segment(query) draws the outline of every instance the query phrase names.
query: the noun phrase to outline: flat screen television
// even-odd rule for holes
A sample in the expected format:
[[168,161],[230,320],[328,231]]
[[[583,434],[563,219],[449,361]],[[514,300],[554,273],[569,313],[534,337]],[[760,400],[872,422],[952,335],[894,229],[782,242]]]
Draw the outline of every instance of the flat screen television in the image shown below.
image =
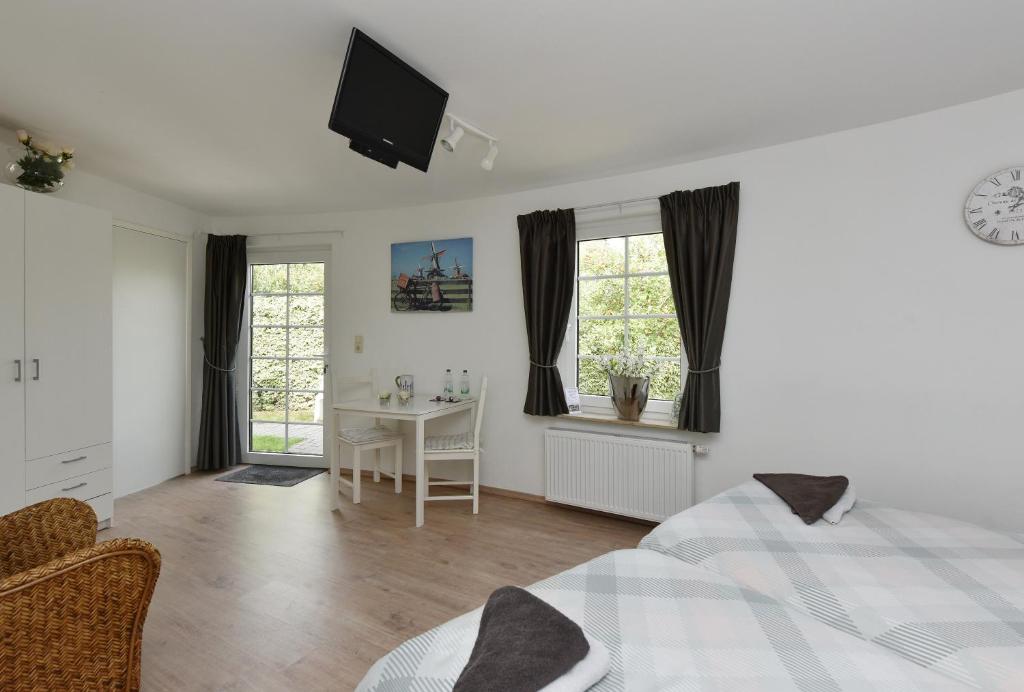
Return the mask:
[[329,124],[331,130],[350,138],[350,148],[394,169],[400,161],[426,173],[449,95],[442,89],[357,28],[353,28]]

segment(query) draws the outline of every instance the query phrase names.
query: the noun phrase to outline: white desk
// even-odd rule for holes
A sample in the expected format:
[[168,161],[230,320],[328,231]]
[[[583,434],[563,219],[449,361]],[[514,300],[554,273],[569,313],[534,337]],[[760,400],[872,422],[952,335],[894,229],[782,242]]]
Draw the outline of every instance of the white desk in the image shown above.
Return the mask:
[[470,398],[454,403],[430,401],[428,396],[421,395],[411,399],[408,404],[402,404],[393,396],[389,407],[381,406],[378,399],[360,399],[336,403],[332,407],[336,415],[343,414],[363,416],[381,419],[415,422],[416,486],[416,526],[421,527],[424,522],[424,511],[427,481],[424,465],[424,424],[427,420],[466,411],[472,411],[472,417],[475,422],[477,400]]

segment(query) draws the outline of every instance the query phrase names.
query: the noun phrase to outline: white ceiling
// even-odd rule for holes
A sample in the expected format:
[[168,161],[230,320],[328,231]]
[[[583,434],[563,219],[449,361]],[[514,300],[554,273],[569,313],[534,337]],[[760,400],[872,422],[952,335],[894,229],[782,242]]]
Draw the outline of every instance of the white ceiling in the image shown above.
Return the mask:
[[[539,0],[93,0],[6,0],[0,25],[0,125],[33,129],[77,148],[81,168],[204,212],[219,215],[309,212],[389,207],[496,194],[738,151],[904,116],[1024,87],[1020,33],[1024,24],[1024,4],[1018,0]],[[452,92],[449,109],[501,138],[501,153],[491,174],[478,168],[487,145],[466,139],[454,155],[437,148],[428,174],[401,165],[396,172],[358,156],[326,126],[350,29],[354,23]]]

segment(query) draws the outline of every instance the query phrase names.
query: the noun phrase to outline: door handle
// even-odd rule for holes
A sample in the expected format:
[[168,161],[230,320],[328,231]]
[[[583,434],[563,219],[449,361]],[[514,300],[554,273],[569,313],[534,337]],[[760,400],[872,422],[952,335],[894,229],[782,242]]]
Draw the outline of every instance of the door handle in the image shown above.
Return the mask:
[[87,482],[82,482],[78,484],[67,488],[62,488],[62,492],[66,492],[77,489],[83,487],[87,486]]
[[22,382],[22,362],[19,358],[15,360],[16,370],[16,375],[14,381],[17,382]]
[[32,360],[35,369],[35,373],[32,379],[36,381],[40,380],[40,359],[36,358]]

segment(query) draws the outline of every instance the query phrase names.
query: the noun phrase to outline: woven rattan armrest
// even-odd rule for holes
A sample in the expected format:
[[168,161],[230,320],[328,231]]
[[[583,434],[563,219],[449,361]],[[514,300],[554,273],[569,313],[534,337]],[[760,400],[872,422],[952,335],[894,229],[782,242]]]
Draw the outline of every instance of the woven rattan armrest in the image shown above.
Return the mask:
[[45,564],[0,581],[0,675],[4,690],[74,690],[83,689],[136,690],[140,687],[142,628],[160,569],[160,553],[147,541],[119,538],[76,551]]

